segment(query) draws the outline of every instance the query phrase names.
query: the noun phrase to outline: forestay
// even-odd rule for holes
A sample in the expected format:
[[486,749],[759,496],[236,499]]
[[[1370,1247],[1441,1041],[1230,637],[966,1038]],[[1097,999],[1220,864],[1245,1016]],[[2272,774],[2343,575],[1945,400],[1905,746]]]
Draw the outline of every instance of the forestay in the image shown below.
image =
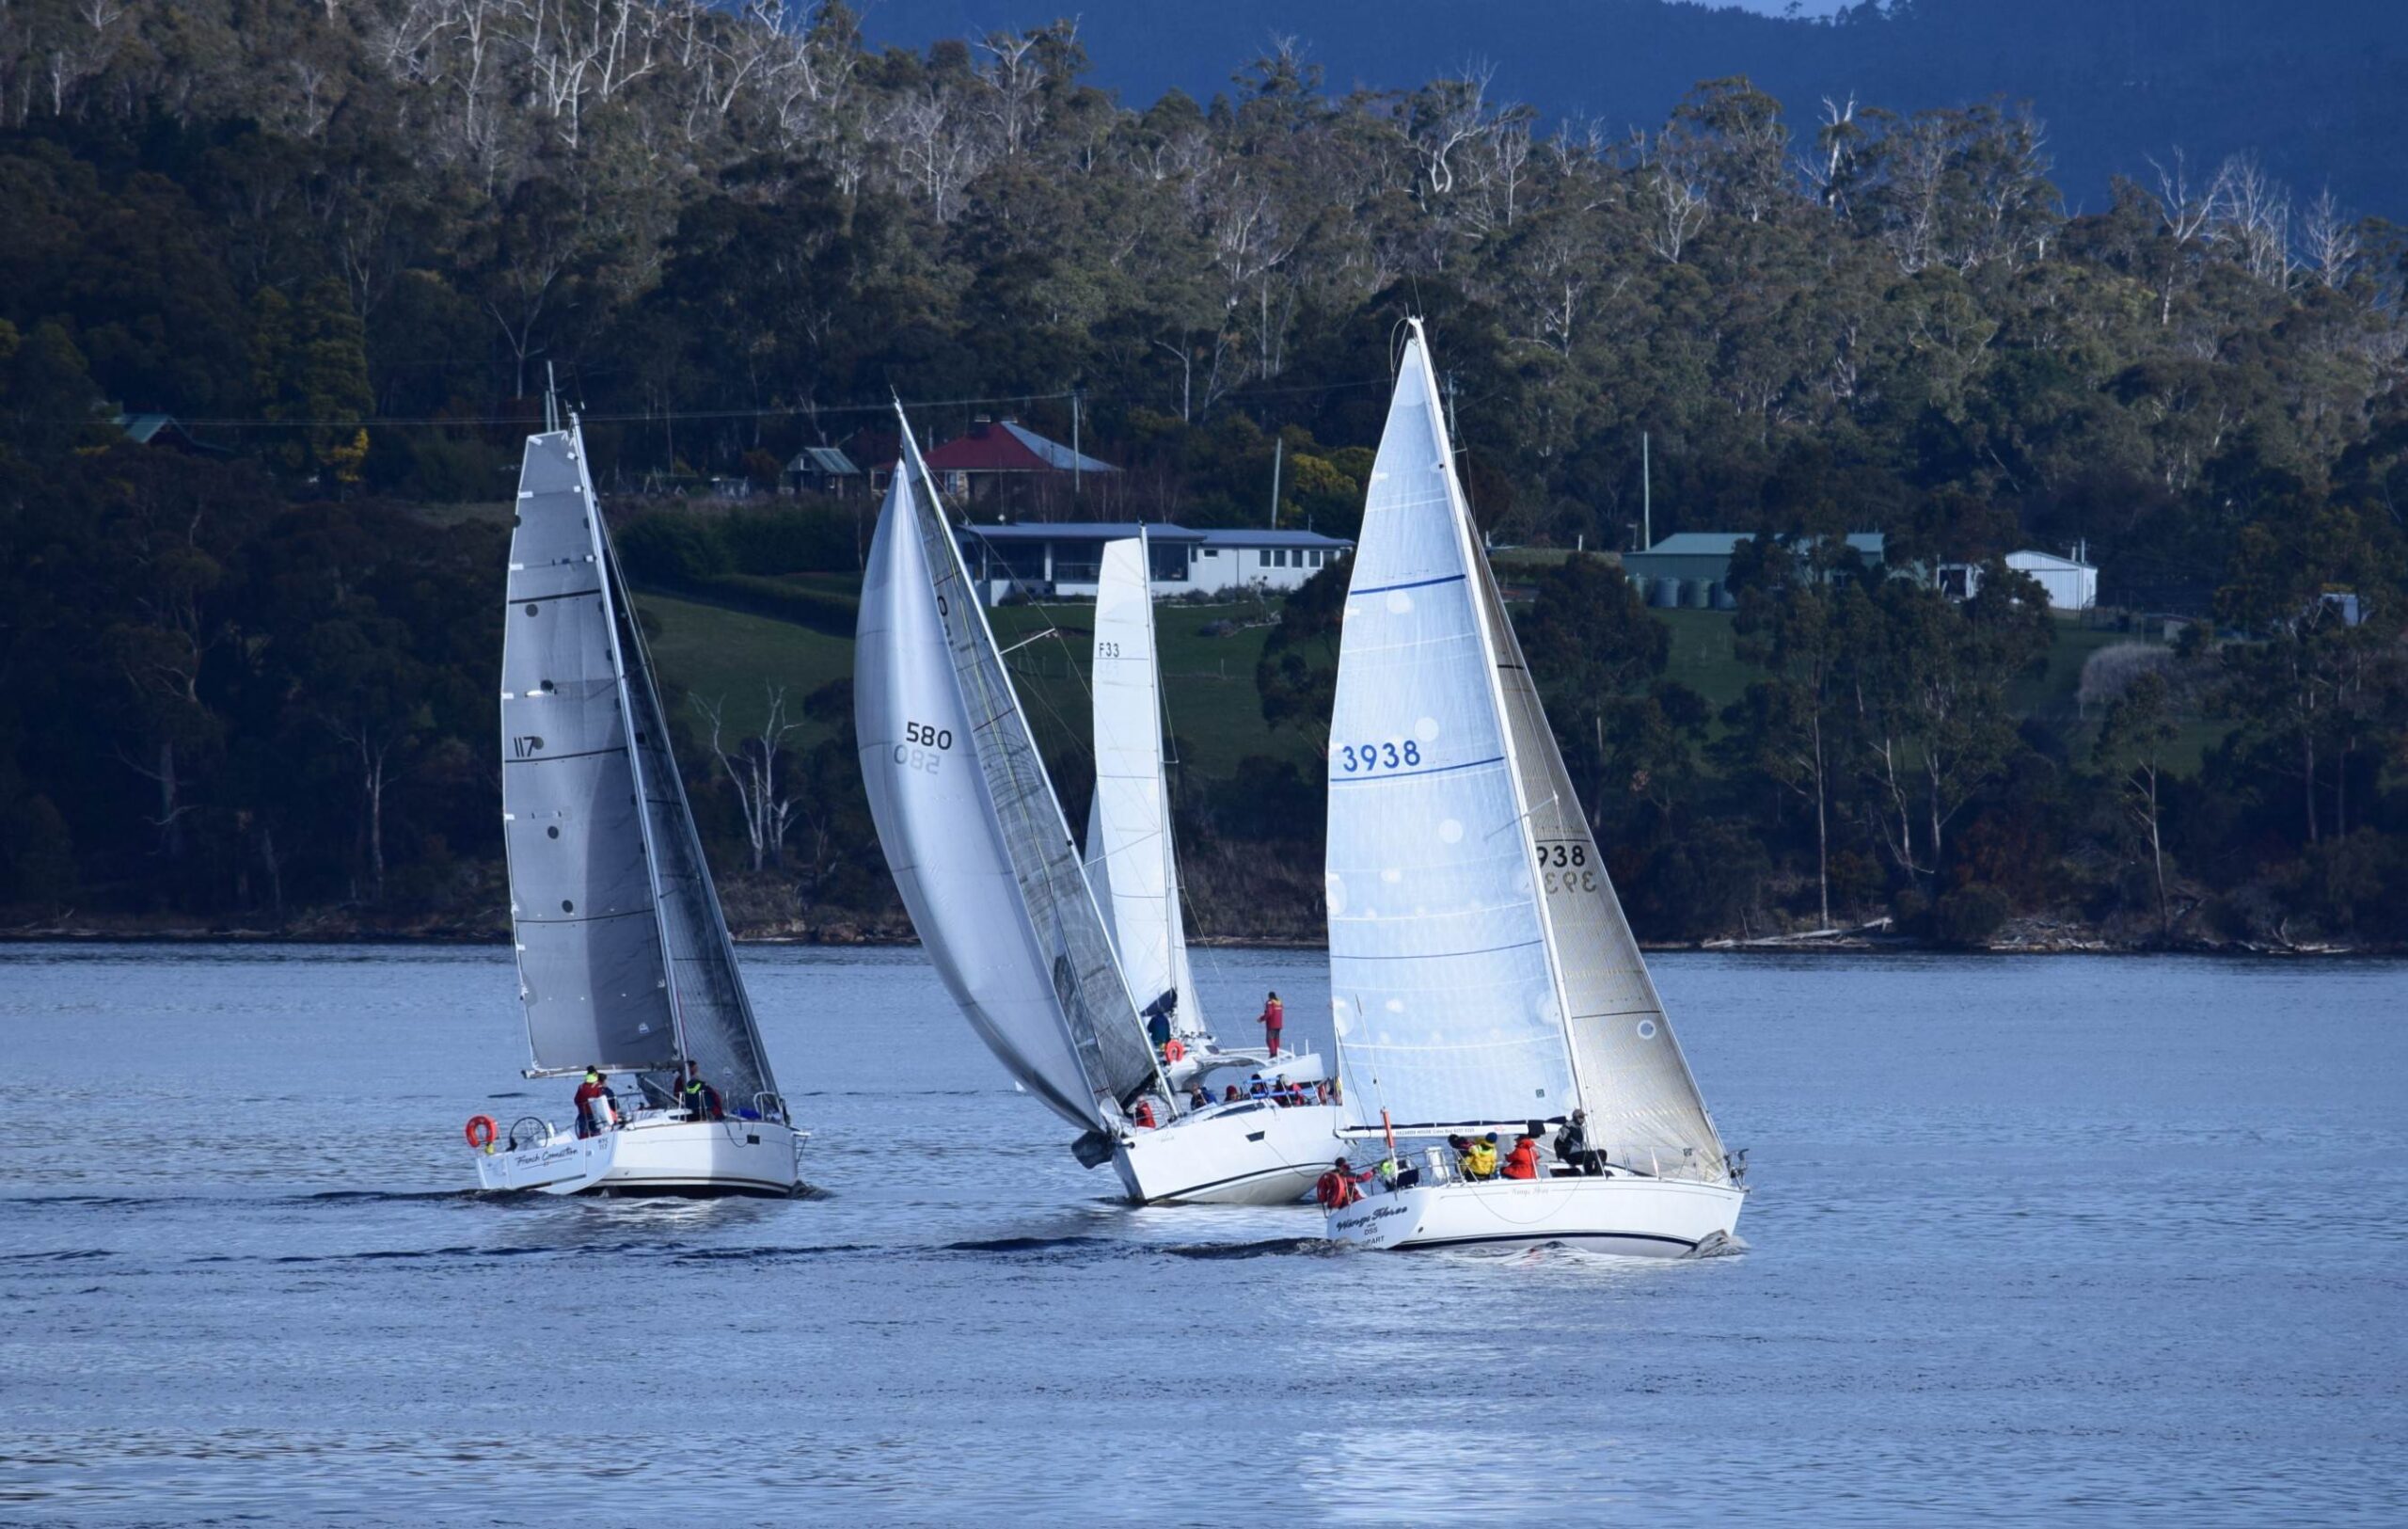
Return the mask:
[[1570,1058],[1494,680],[1495,661],[1471,578],[1473,551],[1418,328],[1408,344],[1372,473],[1347,598],[1330,741],[1326,871],[1333,1011],[1340,1043],[1346,1107],[1354,1124],[1377,1126],[1386,1111],[1401,1128],[1511,1122],[1566,1114],[1575,1103]]
[[612,608],[591,486],[572,433],[531,436],[524,458],[510,559],[501,697],[504,820],[517,967],[533,1062],[540,1071],[559,1071],[596,1064],[617,1069],[664,1068],[679,1054],[621,694]]
[[1205,1028],[1188,965],[1164,758],[1161,697],[1146,537],[1139,535],[1105,544],[1101,560],[1093,637],[1093,723],[1096,788],[1085,853],[1129,991],[1139,1006],[1149,1005],[1168,991],[1177,993],[1174,1032],[1194,1037]]
[[1059,806],[907,426],[904,462],[891,484],[868,556],[856,654],[856,722],[864,778],[883,850],[924,945],[974,1028],[1022,1085],[1072,1123],[1100,1129],[1117,1123],[1120,1104],[1155,1080],[1154,1063]]

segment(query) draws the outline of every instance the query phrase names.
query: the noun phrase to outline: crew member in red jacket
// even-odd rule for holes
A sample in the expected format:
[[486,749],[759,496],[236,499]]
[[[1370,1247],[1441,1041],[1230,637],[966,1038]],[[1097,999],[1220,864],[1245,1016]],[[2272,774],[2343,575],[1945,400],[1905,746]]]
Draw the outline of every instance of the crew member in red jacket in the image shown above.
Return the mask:
[[[608,1105],[614,1097],[598,1068],[590,1067],[574,1096],[577,1137],[583,1138],[597,1134],[603,1127],[596,1119],[597,1112],[603,1120],[611,1120],[616,1112]],[[594,1109],[594,1102],[597,1100],[606,1101],[606,1107],[598,1112]]]
[[1268,993],[1266,1003],[1259,1020],[1265,1029],[1267,1050],[1275,1059],[1279,1054],[1281,1047],[1281,1036],[1284,1026],[1284,1011],[1282,1003],[1275,992]]
[[1334,1166],[1318,1178],[1315,1191],[1316,1199],[1325,1211],[1339,1211],[1362,1199],[1359,1185],[1372,1176],[1375,1170],[1354,1171],[1348,1157],[1341,1155],[1335,1159]]
[[1530,1128],[1517,1138],[1501,1169],[1501,1177],[1511,1180],[1535,1180],[1539,1175],[1539,1156],[1537,1136],[1543,1128],[1538,1123],[1532,1123]]

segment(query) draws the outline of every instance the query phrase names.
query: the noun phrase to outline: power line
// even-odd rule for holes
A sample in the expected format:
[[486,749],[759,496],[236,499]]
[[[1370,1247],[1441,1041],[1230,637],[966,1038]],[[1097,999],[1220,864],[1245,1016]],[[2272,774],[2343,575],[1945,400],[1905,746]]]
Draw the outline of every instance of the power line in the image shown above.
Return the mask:
[[[420,427],[488,428],[524,426],[533,422],[533,414],[406,417],[375,415],[339,419],[284,419],[179,416],[174,416],[183,426],[207,429],[325,429]],[[737,420],[891,412],[895,401],[891,397],[873,402],[740,408],[580,414],[586,425]],[[903,401],[907,409],[990,406],[1071,400],[1076,390],[1010,395]],[[1234,401],[1325,393],[1390,384],[1391,378],[1384,376],[1286,388],[1240,388],[1227,396]],[[66,424],[88,422],[80,419],[52,422]]]

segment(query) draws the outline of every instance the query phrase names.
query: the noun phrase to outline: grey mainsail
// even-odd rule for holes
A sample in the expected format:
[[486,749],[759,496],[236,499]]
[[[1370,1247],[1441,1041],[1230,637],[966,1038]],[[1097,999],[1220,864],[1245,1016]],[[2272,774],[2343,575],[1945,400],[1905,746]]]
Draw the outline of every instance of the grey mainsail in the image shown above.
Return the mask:
[[610,553],[575,427],[528,438],[510,557],[501,705],[505,834],[521,992],[535,1070],[548,1074],[596,1064],[615,1070],[664,1071],[691,1057],[732,1106],[748,1107],[775,1090],[670,748],[647,660]]

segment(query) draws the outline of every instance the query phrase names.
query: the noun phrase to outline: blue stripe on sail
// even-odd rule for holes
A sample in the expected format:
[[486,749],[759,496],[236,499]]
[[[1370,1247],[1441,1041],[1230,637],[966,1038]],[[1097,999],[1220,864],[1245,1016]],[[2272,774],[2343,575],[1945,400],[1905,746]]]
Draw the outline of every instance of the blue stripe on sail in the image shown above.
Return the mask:
[[1394,954],[1357,954],[1340,958],[1349,961],[1407,961],[1461,959],[1537,947],[1544,943],[1540,939],[1467,950]]
[[1458,574],[1395,584],[1351,590],[1350,594],[1361,596],[1437,585],[1464,581],[1466,575]]
[[1502,755],[1458,765],[1413,770],[1393,770],[1352,776],[1334,775],[1329,779],[1332,786],[1354,785],[1421,776],[1428,776],[1479,768],[1502,763]]

